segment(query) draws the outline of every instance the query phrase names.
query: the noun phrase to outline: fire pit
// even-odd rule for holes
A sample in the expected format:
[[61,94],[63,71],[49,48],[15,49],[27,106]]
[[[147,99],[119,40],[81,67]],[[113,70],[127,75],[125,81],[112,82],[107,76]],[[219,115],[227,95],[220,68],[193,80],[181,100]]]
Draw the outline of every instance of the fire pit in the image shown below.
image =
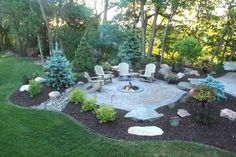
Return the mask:
[[142,87],[134,85],[133,85],[130,81],[127,85],[118,87],[118,91],[126,93],[138,93],[144,91],[144,89]]

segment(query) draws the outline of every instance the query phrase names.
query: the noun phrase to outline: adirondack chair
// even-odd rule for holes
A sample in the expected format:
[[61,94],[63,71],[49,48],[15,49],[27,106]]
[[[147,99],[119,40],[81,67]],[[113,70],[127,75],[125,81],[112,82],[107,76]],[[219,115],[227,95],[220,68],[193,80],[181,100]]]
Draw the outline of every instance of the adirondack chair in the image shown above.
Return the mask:
[[129,71],[129,64],[128,64],[124,62],[123,62],[119,64],[119,69],[118,67],[119,73],[119,79],[125,78],[129,78],[131,75],[131,73]]
[[101,80],[99,76],[97,77],[90,77],[88,73],[86,72],[84,72],[84,75],[87,79],[89,83],[92,88],[88,90],[90,91],[87,92],[94,92],[98,90],[101,92],[102,88],[104,84],[104,80]]
[[96,65],[94,68],[96,75],[100,76],[102,80],[107,81],[105,80],[110,80],[108,81],[112,82],[112,78],[114,78],[114,76],[111,71],[105,71],[104,73],[103,67],[99,65]]
[[156,68],[156,65],[152,63],[150,63],[146,65],[145,70],[139,70],[140,74],[140,80],[142,81],[153,82],[154,78],[155,80],[154,76]]

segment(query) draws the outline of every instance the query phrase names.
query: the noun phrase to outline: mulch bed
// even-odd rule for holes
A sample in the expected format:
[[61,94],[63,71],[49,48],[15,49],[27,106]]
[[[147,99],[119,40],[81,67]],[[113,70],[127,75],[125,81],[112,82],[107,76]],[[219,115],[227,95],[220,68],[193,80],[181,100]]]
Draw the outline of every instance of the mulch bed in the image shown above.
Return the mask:
[[[53,89],[53,88],[48,86],[44,83],[41,85],[43,85],[42,90],[40,95],[34,97],[30,97],[30,96],[29,92],[26,91],[22,92],[18,91],[20,90],[15,91],[14,93],[9,96],[9,100],[14,104],[16,104],[22,106],[34,106],[39,105],[43,102],[49,99],[48,93],[49,94],[51,92],[56,90],[57,92],[57,89]],[[65,91],[66,88],[62,88],[58,91],[61,92]]]
[[[190,97],[187,97],[184,102],[181,100],[175,103],[175,109],[171,109],[166,106],[156,110],[160,113],[163,113],[165,116],[157,120],[151,122],[149,121],[136,121],[129,119],[123,118],[128,111],[117,110],[117,117],[115,121],[102,124],[97,121],[96,115],[92,112],[81,112],[81,105],[68,104],[63,112],[71,116],[85,125],[89,128],[94,131],[102,134],[108,137],[117,139],[136,140],[180,140],[196,142],[211,145],[235,152],[236,152],[236,121],[233,122],[225,118],[219,117],[220,109],[227,108],[231,109],[236,111],[236,98],[227,94],[228,100],[220,103],[216,102],[211,105],[211,109],[214,115],[216,121],[211,125],[204,125],[200,123],[196,120],[196,117],[201,110],[201,106],[197,102],[197,101]],[[154,126],[152,125],[162,128],[164,132],[164,134],[160,136],[148,137],[143,136],[139,136],[128,134],[128,128],[132,126]],[[179,108],[183,108],[189,111],[193,115],[185,118],[181,118],[179,127],[174,127],[170,126],[169,121],[170,117],[177,116],[177,109],[181,109]]]

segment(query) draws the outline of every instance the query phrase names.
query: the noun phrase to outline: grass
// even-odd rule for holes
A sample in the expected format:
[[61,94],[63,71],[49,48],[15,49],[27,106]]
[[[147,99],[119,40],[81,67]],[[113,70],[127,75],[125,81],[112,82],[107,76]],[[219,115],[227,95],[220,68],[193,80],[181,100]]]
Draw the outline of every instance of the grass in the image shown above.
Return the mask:
[[28,109],[14,106],[7,100],[10,93],[19,88],[21,84],[20,80],[24,74],[29,74],[42,71],[41,67],[34,65],[31,61],[22,58],[8,57],[0,56],[0,157],[59,157],[63,156],[74,157],[207,157],[231,157],[236,156],[229,152],[217,148],[199,144],[179,141],[161,141],[143,142],[137,141],[135,142],[109,139],[100,135],[93,133],[61,113]]

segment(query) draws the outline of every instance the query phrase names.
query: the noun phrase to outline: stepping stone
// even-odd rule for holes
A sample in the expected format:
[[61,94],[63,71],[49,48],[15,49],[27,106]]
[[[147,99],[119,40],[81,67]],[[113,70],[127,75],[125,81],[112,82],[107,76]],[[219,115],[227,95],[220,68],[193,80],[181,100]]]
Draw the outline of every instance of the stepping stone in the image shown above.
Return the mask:
[[188,90],[188,91],[192,89],[192,85],[188,82],[184,81],[182,81],[178,83],[177,86],[179,89],[184,90]]
[[36,77],[35,80],[36,81],[40,83],[42,83],[46,81],[47,80],[41,77]]
[[178,109],[178,110],[177,114],[181,117],[183,118],[191,115],[187,110],[183,109]]
[[231,71],[232,71],[236,70],[236,61],[234,62],[226,62],[224,66],[224,70]]
[[164,116],[164,115],[157,112],[153,109],[152,108],[144,107],[137,107],[133,109],[125,115],[125,118],[133,118],[137,120],[149,120],[151,121],[159,118],[163,116]]
[[53,91],[48,94],[48,95],[50,98],[51,99],[59,99],[61,96],[60,92],[56,91]]
[[139,126],[132,126],[134,127],[130,127],[128,130],[128,133],[131,134],[141,136],[158,136],[163,134],[164,133],[162,129],[158,127],[154,126],[143,126],[145,127]]
[[30,90],[29,89],[30,85],[22,85],[19,90],[21,92]]
[[220,113],[220,116],[223,117],[227,118],[232,121],[234,121],[236,118],[236,112],[233,111],[229,109],[225,108],[226,109],[222,109]]

